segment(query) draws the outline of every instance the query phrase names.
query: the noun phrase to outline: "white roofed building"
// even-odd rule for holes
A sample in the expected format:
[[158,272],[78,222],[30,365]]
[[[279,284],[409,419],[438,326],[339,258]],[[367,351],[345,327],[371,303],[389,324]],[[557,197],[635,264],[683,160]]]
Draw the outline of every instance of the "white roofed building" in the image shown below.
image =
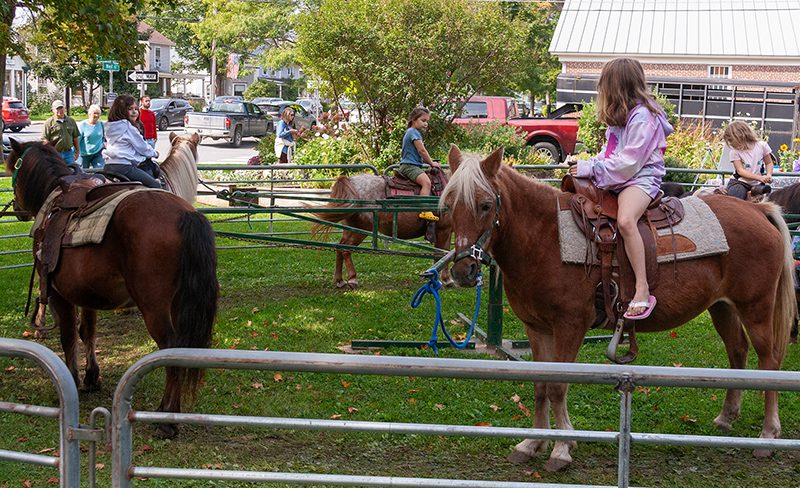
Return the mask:
[[566,0],[550,46],[550,52],[560,59],[564,74],[597,74],[605,61],[618,57],[632,57],[642,61],[647,77],[717,78],[790,82],[800,83],[800,0]]

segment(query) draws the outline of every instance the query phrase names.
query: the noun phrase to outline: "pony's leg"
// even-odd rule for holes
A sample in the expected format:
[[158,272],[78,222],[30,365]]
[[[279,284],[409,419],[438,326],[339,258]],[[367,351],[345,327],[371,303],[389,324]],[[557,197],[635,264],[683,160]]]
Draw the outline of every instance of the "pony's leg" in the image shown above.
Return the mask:
[[[534,428],[545,429],[550,429],[550,419],[549,415],[550,403],[547,394],[547,383],[541,382],[534,382]],[[544,439],[526,439],[515,446],[508,459],[511,463],[520,464],[526,462],[547,450],[550,441]],[[545,350],[552,350],[552,336],[537,335],[531,328],[526,327],[527,333],[533,356],[534,361],[548,361]]]
[[79,334],[85,348],[86,366],[84,380],[84,389],[91,391],[96,391],[100,389],[99,374],[99,367],[96,357],[96,326],[97,312],[91,309],[81,308],[81,317],[79,329]]
[[[340,252],[347,270],[347,281],[343,282],[341,275],[341,269],[339,266],[339,278],[341,285],[337,282],[337,287],[341,288],[346,287],[353,289],[358,288],[358,281],[355,267],[352,260],[352,252],[344,250]],[[361,244],[367,236],[366,234],[344,231],[340,243],[352,246],[357,246]],[[337,251],[337,264],[339,259]]]
[[[773,332],[773,297],[768,296],[759,301],[738,306],[739,315],[747,328],[748,336],[754,349],[758,356],[758,368],[762,370],[778,370],[782,359],[778,354],[777,349],[779,345],[774,343]],[[765,405],[764,420],[760,438],[771,439],[780,437],[781,427],[778,411],[778,391],[764,391]],[[772,451],[768,449],[760,449],[753,452],[756,457],[765,457],[771,455]]]
[[57,293],[54,290],[49,300],[50,308],[54,318],[55,324],[60,328],[60,339],[64,355],[64,359],[67,366],[74,379],[76,387],[80,386],[77,347],[77,335],[76,311],[75,307]]
[[335,253],[336,257],[336,261],[334,277],[334,285],[338,288],[342,288],[346,286],[346,282],[343,281],[342,277],[343,255],[342,251],[338,250]]
[[[733,306],[724,302],[718,302],[710,307],[709,310],[713,323],[725,346],[731,369],[745,369],[749,346],[746,335]],[[742,395],[741,390],[728,389],[721,412],[713,421],[718,428],[726,432],[731,430],[733,422],[739,417]]]

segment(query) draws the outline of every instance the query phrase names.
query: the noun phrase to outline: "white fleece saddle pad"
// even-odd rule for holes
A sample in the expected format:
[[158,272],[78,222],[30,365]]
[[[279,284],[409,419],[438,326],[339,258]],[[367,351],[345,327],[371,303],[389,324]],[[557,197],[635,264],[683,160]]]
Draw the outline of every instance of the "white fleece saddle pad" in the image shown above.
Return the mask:
[[[657,233],[661,244],[660,249],[667,245],[670,251],[657,256],[657,263],[666,263],[675,260],[680,261],[728,253],[729,249],[724,232],[716,216],[707,204],[700,198],[692,196],[682,199],[685,211],[685,215],[682,221],[672,228],[659,229]],[[591,250],[587,255],[587,239],[575,222],[570,209],[558,211],[559,235],[561,258],[563,263],[586,264],[588,255],[592,258],[591,264],[599,264],[596,245],[591,242]],[[684,243],[686,238],[694,244],[694,249],[688,251],[672,252],[672,233]]]

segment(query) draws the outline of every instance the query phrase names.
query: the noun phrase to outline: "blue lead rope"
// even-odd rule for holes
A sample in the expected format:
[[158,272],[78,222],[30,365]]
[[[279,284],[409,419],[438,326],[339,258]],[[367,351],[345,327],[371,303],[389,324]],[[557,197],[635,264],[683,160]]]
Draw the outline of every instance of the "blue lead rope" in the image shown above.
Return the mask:
[[439,279],[439,272],[431,268],[431,275],[428,283],[421,286],[414,295],[411,302],[412,308],[417,308],[426,294],[430,294],[434,297],[436,308],[435,319],[431,337],[428,344],[435,353],[438,354],[438,345],[437,331],[440,326],[444,335],[452,346],[461,349],[466,348],[473,334],[481,304],[481,297],[482,275],[478,272],[476,286],[477,294],[475,311],[465,339],[460,343],[451,338],[447,330],[442,317],[441,308],[441,298],[439,294],[442,284]]

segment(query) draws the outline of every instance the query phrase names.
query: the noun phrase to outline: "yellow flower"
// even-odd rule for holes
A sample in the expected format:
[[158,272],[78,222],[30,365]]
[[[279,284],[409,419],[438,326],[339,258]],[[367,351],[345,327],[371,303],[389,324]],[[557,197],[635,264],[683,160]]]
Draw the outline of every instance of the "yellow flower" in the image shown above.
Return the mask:
[[788,150],[788,146],[786,144],[782,144],[780,147],[781,152],[782,151],[786,151]]
[[800,142],[800,138],[795,138],[794,137],[793,142]]

